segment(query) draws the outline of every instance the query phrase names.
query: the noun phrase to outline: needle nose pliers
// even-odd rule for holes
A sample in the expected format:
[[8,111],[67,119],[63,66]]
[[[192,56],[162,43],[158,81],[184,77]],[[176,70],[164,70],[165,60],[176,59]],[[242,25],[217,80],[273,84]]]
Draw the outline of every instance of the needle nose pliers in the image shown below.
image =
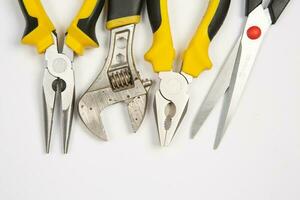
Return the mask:
[[40,1],[41,0],[18,0],[26,21],[26,28],[22,40],[24,44],[32,45],[36,46],[38,53],[44,53],[46,62],[43,83],[43,90],[45,118],[45,129],[46,151],[49,154],[53,121],[53,116],[58,97],[60,96],[63,124],[64,149],[64,153],[68,152],[69,141],[70,137],[73,114],[75,94],[74,73],[73,62],[75,54],[82,55],[85,47],[98,47],[98,42],[95,35],[95,25],[104,4],[104,0],[86,0],[78,14],[72,22],[65,35],[64,45],[62,49],[59,48],[57,35],[53,24],[47,15]]
[[152,48],[145,54],[145,59],[151,62],[155,72],[159,73],[160,80],[160,85],[155,97],[155,111],[161,146],[166,146],[170,144],[186,112],[189,100],[188,90],[193,78],[197,77],[205,70],[211,68],[212,64],[208,54],[209,46],[211,41],[219,30],[227,14],[230,4],[230,0],[210,0],[207,11],[194,36],[190,43],[188,49],[184,52],[182,67],[180,72],[173,71],[173,63],[175,55],[175,51],[173,45],[168,14],[167,0],[147,0],[147,5],[149,17],[154,35]]

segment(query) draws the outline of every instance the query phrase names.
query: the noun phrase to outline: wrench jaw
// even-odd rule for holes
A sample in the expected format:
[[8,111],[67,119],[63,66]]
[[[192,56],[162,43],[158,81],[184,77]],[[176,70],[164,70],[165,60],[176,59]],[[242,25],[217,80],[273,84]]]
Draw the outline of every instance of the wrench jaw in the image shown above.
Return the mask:
[[[143,94],[143,95],[138,96],[124,102],[127,104],[127,108],[131,123],[133,131],[136,133],[137,131],[141,125],[145,116],[147,104],[147,94]],[[143,82],[144,87],[148,94],[148,92],[151,86],[152,82],[147,80]]]
[[82,120],[88,129],[96,136],[106,141],[108,140],[108,137],[101,119],[101,112],[106,108],[112,105],[119,103],[126,103],[133,130],[136,132],[140,126],[144,118],[147,104],[147,92],[149,89],[152,81],[147,81],[143,82],[139,79],[135,81],[135,87],[130,89],[114,92],[111,87],[105,87],[107,88],[91,91],[89,91],[85,94],[84,94],[79,102],[79,114]]
[[132,49],[135,24],[119,27],[111,30],[110,43],[109,52],[104,67],[96,79],[81,99],[78,106],[79,113],[82,120],[89,130],[98,137],[104,140],[108,140],[108,138],[101,119],[101,112],[107,107],[119,103],[123,103],[127,105],[128,112],[134,133],[136,132],[140,126],[144,118],[147,104],[147,94],[152,82],[149,80],[141,80],[140,76],[135,66]]
[[127,108],[131,123],[132,127],[134,133],[136,133],[139,128],[140,127],[145,115],[146,109],[147,99],[147,95],[141,95],[143,96],[136,97],[131,100],[128,102],[126,102],[127,106]]
[[104,108],[108,106],[109,105],[104,105],[104,102],[101,102],[102,98],[98,99],[100,91],[96,91],[92,92],[88,92],[82,96],[82,97],[79,102],[78,107],[79,114],[86,127],[97,137],[105,141],[109,141],[103,125],[101,118],[101,113]]

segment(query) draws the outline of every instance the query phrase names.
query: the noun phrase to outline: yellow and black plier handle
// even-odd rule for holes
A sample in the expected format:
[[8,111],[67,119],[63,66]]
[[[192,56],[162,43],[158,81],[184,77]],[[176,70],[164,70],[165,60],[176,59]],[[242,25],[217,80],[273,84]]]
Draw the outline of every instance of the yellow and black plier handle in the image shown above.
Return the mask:
[[[210,0],[209,3],[208,8],[195,34],[183,56],[182,72],[183,72],[197,78],[203,71],[211,68],[212,64],[209,55],[209,46],[211,41],[219,30],[225,19],[230,5],[231,0]],[[171,71],[173,68],[173,63],[175,56],[175,51],[173,45],[168,14],[167,0],[147,0],[147,5],[150,21],[154,35],[152,47],[145,55],[145,59],[152,63],[155,72]]]
[[[82,55],[85,47],[99,47],[98,42],[95,33],[95,29],[96,23],[103,7],[105,0],[85,0],[85,1],[79,12],[71,24],[67,31],[65,43],[77,54]],[[22,40],[23,44],[35,45],[39,53],[44,53],[48,47],[54,44],[52,35],[55,31],[55,28],[53,24],[44,9],[40,0],[18,0],[23,13],[26,20],[26,26]]]

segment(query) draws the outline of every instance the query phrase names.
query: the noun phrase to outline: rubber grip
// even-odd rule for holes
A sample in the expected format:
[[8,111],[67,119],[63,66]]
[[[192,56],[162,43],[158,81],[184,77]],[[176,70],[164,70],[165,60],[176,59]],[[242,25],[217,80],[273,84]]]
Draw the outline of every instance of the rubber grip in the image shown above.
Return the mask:
[[272,21],[272,24],[275,24],[282,13],[290,1],[291,0],[272,0],[269,5],[268,8],[269,9]]
[[85,1],[81,8],[79,12],[71,24],[66,34],[66,43],[73,51],[79,55],[83,55],[84,51],[85,48],[90,47],[98,47],[99,45],[97,40],[95,31],[96,23],[97,22],[104,5],[105,1],[106,0],[85,0]]
[[245,13],[246,11],[246,16],[247,16],[260,5],[263,3],[263,0],[246,0],[246,9]]
[[45,52],[46,49],[54,43],[53,36],[52,38],[52,33],[55,32],[55,28],[51,21],[47,15],[40,1],[41,0],[18,0],[22,11],[26,21],[26,27],[23,35],[22,42],[22,43],[30,45],[36,46],[38,52],[41,53]]
[[147,0],[147,6],[148,14],[153,33],[153,41],[152,46],[149,51],[145,55],[145,60],[149,61],[152,65],[155,72],[170,71],[172,70],[175,57],[175,49],[174,49],[170,27],[168,12],[168,0]]
[[203,71],[212,68],[212,63],[209,56],[209,46],[211,41],[217,33],[222,25],[227,15],[230,6],[231,0],[210,0],[207,10],[195,34],[183,56],[183,62],[182,71],[194,77],[198,77]]
[[136,24],[140,22],[140,20],[141,10],[145,0],[108,0],[108,12],[107,23],[106,25],[108,30],[115,28],[131,24]]

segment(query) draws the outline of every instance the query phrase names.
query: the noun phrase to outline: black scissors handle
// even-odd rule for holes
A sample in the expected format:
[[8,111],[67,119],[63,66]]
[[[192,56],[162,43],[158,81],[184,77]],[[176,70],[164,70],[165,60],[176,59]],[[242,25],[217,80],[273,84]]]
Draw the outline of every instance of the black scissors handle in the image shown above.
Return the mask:
[[291,0],[272,0],[269,5],[268,8],[270,12],[270,15],[272,20],[272,24],[275,24],[282,13],[283,12],[290,1]]
[[260,5],[263,3],[263,0],[246,0],[246,16],[247,16]]
[[[291,0],[271,0],[268,6],[268,7],[270,14],[272,22],[272,24],[275,24],[282,13],[290,1]],[[246,16],[247,16],[254,10],[263,3],[263,0],[246,0]]]

